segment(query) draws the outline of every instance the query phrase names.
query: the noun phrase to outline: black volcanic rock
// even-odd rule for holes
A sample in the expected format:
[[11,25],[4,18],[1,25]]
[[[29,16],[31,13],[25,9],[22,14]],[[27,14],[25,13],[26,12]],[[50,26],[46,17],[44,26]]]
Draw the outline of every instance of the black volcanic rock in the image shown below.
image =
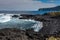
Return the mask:
[[41,37],[39,33],[37,33],[32,30],[26,30],[26,31],[13,28],[7,28],[3,29],[0,29],[0,40],[44,40],[43,37]]
[[20,17],[18,15],[14,15],[11,17]]
[[41,8],[37,10],[41,11],[60,11],[60,6],[55,6],[57,7],[45,8]]

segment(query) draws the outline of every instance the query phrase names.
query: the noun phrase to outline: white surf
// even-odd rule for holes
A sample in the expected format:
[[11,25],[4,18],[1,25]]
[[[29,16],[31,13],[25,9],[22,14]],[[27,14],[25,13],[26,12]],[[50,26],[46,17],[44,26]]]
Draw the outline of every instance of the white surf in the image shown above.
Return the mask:
[[6,15],[2,14],[4,15],[0,15],[0,23],[4,23],[10,21],[11,20],[11,16],[10,15]]

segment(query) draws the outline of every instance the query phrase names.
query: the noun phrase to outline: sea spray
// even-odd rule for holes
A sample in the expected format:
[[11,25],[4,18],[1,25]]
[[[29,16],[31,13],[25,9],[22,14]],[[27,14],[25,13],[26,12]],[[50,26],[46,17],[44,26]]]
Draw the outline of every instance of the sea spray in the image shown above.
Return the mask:
[[4,23],[10,21],[12,17],[10,15],[6,15],[2,14],[1,16],[0,14],[0,23]]
[[33,28],[35,32],[38,32],[43,26],[43,22],[35,21],[38,23],[34,24],[35,25],[31,27]]

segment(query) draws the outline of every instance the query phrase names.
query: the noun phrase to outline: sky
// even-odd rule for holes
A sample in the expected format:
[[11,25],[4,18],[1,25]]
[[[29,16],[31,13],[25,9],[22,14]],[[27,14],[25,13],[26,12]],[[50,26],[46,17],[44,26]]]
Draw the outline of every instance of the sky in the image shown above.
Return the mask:
[[40,8],[46,8],[58,6],[60,5],[60,0],[0,0],[0,10],[13,10],[26,11],[35,11],[39,9]]

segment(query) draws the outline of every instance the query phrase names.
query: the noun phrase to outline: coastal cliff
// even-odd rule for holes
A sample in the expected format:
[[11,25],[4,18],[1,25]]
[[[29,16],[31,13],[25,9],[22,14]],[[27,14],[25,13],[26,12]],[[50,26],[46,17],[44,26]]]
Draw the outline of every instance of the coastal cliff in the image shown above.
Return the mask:
[[39,11],[60,11],[60,6],[55,6],[57,7],[45,8],[40,8]]

